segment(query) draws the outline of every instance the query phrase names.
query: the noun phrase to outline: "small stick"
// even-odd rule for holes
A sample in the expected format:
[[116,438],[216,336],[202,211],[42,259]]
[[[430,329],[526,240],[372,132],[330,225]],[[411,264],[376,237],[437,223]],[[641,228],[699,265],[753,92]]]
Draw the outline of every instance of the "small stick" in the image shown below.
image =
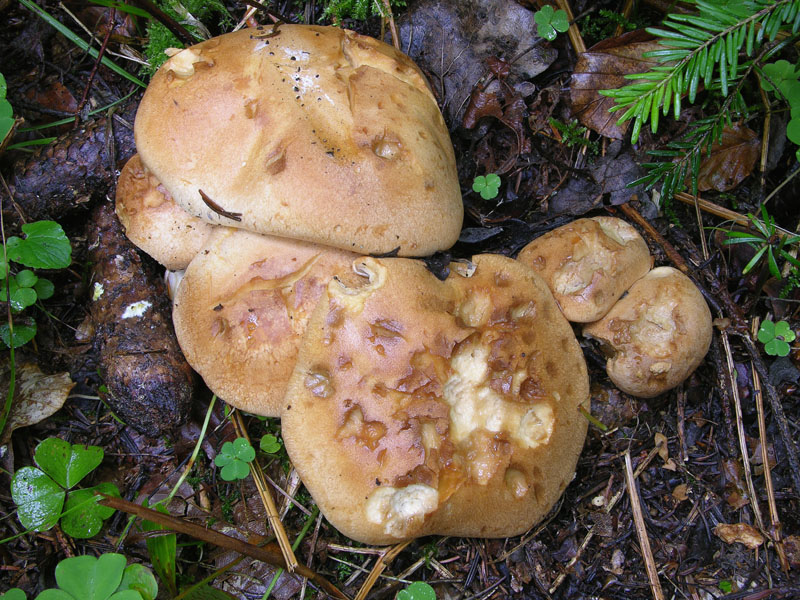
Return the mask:
[[585,53],[587,49],[579,30],[575,22],[575,18],[570,6],[568,0],[555,0],[558,7],[566,12],[568,21],[570,24],[568,32],[568,36],[574,49],[577,54]]
[[[189,521],[158,512],[119,498],[99,493],[102,498],[100,504],[134,515],[140,518],[154,522],[166,529],[185,534],[195,538],[250,557],[270,565],[286,569],[287,565],[280,551],[272,545],[266,546],[258,546],[221,533]],[[303,565],[298,565],[296,569],[297,574],[310,580],[330,595],[341,600],[349,600],[349,597],[320,575]]]
[[760,530],[764,532],[764,526],[761,511],[758,503],[758,499],[753,482],[747,447],[742,414],[742,410],[736,378],[736,372],[729,340],[727,332],[723,330],[720,333],[727,363],[730,389],[735,411],[736,422],[743,467],[744,467],[745,479],[751,499],[750,505],[752,506],[757,526]]
[[[621,14],[626,21],[630,16],[633,9],[634,0],[627,0]],[[624,34],[622,23],[619,23],[615,29],[614,34],[615,37]]]
[[410,540],[386,549],[379,557],[354,600],[364,600],[373,587],[379,577],[383,572],[391,561],[410,544],[412,540]]
[[[204,203],[213,211],[221,216],[228,218],[234,221],[240,222],[242,219],[242,214],[228,211],[224,209],[207,195],[202,189],[197,189]],[[276,29],[277,25],[273,28]]]
[[[770,528],[768,532],[774,543],[784,573],[788,575],[789,565],[782,540],[781,531],[782,527],[779,518],[772,479],[767,447],[765,419],[763,397],[759,376],[751,362],[754,395],[756,403],[761,451],[761,455],[770,516]],[[757,331],[758,327],[757,319],[753,320],[753,335]]]
[[[280,518],[279,514],[260,467],[255,459],[249,463],[251,473],[266,511],[268,520],[271,528],[275,534],[285,562],[287,571],[293,573],[298,566],[297,560]],[[240,412],[234,411],[232,421],[238,436],[250,441],[243,419]]]
[[108,45],[112,33],[115,27],[116,9],[112,9],[109,18],[109,26],[104,38],[84,89],[81,100],[75,112],[74,126],[77,127],[80,121],[80,115],[88,100],[90,89]]
[[155,3],[150,0],[133,0],[131,4],[135,5],[149,13],[158,21],[161,23],[183,43],[187,46],[194,45],[197,41],[188,30],[175,20],[168,14],[159,8]]
[[637,493],[630,453],[626,452],[624,456],[625,460],[625,473],[626,483],[633,513],[633,517],[639,541],[643,559],[644,559],[652,593],[655,600],[664,600],[664,595],[662,590],[644,521],[638,493]]
[[382,3],[386,12],[388,16],[389,27],[392,38],[393,46],[399,51],[401,51],[400,42],[400,38],[393,15],[390,4],[389,0],[382,0]]

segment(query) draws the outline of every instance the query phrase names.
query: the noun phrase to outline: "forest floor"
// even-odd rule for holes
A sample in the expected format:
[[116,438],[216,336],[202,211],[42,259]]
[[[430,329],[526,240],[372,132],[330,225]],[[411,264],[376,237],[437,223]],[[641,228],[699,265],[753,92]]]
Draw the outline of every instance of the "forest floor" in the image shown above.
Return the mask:
[[[726,218],[677,200],[657,206],[655,192],[624,187],[645,172],[636,165],[683,131],[686,121],[705,117],[709,104],[685,105],[680,120],[664,120],[657,135],[645,130],[634,146],[628,135],[616,141],[573,123],[576,107],[570,91],[579,62],[574,40],[566,35],[539,45],[553,52],[550,66],[534,77],[515,76],[502,61],[485,58],[480,68],[501,85],[474,87],[462,111],[445,112],[455,148],[466,211],[464,234],[445,260],[491,251],[512,256],[532,238],[581,216],[615,215],[634,223],[648,243],[656,264],[684,268],[707,297],[715,320],[713,341],[706,359],[685,384],[652,399],[637,399],[618,390],[608,379],[601,349],[578,334],[590,374],[592,423],[572,482],[546,519],[522,536],[506,539],[421,538],[390,553],[347,540],[318,515],[280,446],[280,421],[245,415],[235,418],[205,389],[198,391],[187,422],[172,432],[148,436],[114,418],[105,401],[89,308],[91,292],[87,221],[91,210],[112,196],[117,173],[134,151],[131,126],[142,89],[96,62],[28,9],[14,1],[0,3],[0,54],[10,102],[27,127],[67,117],[66,125],[15,135],[15,144],[47,135],[57,138],[46,146],[6,150],[0,159],[0,192],[6,237],[19,234],[22,223],[47,218],[60,222],[73,246],[72,266],[50,274],[56,293],[33,313],[40,329],[35,340],[16,351],[16,365],[33,364],[46,373],[68,373],[75,384],[58,413],[29,422],[0,439],[0,573],[0,593],[15,586],[31,597],[54,584],[54,566],[65,557],[119,551],[131,562],[154,563],[146,542],[153,537],[119,511],[106,520],[96,536],[82,540],[64,533],[62,524],[41,532],[23,532],[10,491],[13,473],[34,463],[36,445],[50,437],[101,447],[105,458],[80,487],[112,481],[126,501],[154,503],[166,497],[182,475],[209,418],[199,453],[168,505],[170,515],[243,539],[268,535],[264,507],[252,477],[224,482],[214,461],[223,444],[247,432],[253,441],[272,433],[279,444],[273,452],[258,452],[260,468],[275,488],[283,524],[290,540],[299,539],[298,560],[351,597],[392,598],[411,581],[427,581],[441,598],[661,599],[800,599],[800,475],[792,465],[800,435],[800,350],[793,347],[786,358],[768,355],[752,333],[765,318],[800,326],[797,288],[779,297],[784,284],[762,266],[743,273],[755,250],[747,245],[725,245]],[[800,224],[798,179],[779,187],[797,165],[793,148],[777,135],[764,136],[765,114],[757,108],[724,153],[715,153],[708,177],[723,171],[736,182],[725,191],[704,191],[702,198],[747,220],[770,193],[769,212],[790,233]],[[213,585],[238,598],[262,598],[274,576],[273,598],[325,597],[301,577],[196,538],[180,528],[175,566],[177,589],[210,577]],[[108,8],[72,1],[66,4],[111,52],[120,53],[123,43],[140,50],[145,28],[121,16],[108,37]],[[272,2],[281,18],[325,23],[315,2]],[[614,34],[596,28],[601,8],[621,12],[622,2],[576,2],[572,11],[596,16],[587,46]],[[471,189],[475,175],[498,173],[503,181],[497,198],[483,199]],[[60,3],[47,1],[41,6],[78,34],[87,37]],[[380,31],[378,18],[346,24],[373,35]],[[234,23],[244,16],[249,1],[227,4]],[[638,18],[652,25],[660,16],[650,3]],[[429,73],[442,102],[443,73]],[[112,59],[138,75],[137,65],[113,55]],[[760,143],[764,138],[771,147],[760,166]],[[749,164],[731,164],[747,152],[756,156]],[[159,598],[175,597],[162,581]],[[116,109],[87,114],[121,99]],[[257,12],[255,19],[269,24],[269,15]],[[364,585],[371,572],[381,575]]]

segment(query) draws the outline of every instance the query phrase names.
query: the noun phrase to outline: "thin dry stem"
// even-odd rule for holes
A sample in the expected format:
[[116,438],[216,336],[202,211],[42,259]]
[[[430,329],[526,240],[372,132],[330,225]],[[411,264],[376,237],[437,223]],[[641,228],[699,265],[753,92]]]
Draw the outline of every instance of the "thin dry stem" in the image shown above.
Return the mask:
[[361,588],[356,596],[354,600],[364,600],[371,590],[380,576],[393,559],[410,544],[411,540],[399,544],[385,550],[383,554],[379,557]]
[[[769,462],[768,447],[766,436],[766,425],[762,390],[759,376],[751,362],[754,395],[756,404],[759,432],[759,441],[761,448],[762,465],[767,495],[767,501],[770,517],[770,527],[767,533],[774,543],[783,570],[788,576],[789,565],[782,539],[782,528],[778,513],[777,506],[771,474],[771,467]],[[754,319],[752,329],[753,336],[759,328],[758,319]]]
[[[271,495],[258,462],[255,460],[250,462],[250,471],[266,511],[270,526],[275,534],[286,564],[286,568],[291,574],[297,568],[298,563],[285,530],[281,521],[277,508]],[[250,442],[242,416],[238,411],[233,411],[232,420],[238,436],[244,438]]]
[[750,503],[753,510],[757,526],[760,530],[764,531],[764,525],[752,477],[751,467],[749,460],[743,421],[741,404],[735,372],[736,372],[729,340],[727,332],[723,330],[720,333],[725,354],[732,400],[734,405],[737,430],[737,435],[739,442],[746,483],[750,497]]
[[555,0],[558,7],[566,12],[570,26],[568,32],[568,36],[573,47],[576,53],[580,54],[586,52],[587,49],[584,42],[578,27],[574,22],[575,18],[570,6],[568,0]]
[[649,538],[646,530],[639,497],[636,488],[635,477],[633,471],[632,464],[629,452],[626,452],[624,457],[625,461],[625,473],[626,483],[633,514],[633,518],[648,576],[652,593],[655,600],[664,600],[664,596],[655,562],[650,545]]

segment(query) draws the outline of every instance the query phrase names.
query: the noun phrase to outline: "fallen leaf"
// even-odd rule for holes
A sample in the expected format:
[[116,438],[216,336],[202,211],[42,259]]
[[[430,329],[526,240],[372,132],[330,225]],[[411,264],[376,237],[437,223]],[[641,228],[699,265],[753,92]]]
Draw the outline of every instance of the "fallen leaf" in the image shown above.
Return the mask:
[[625,137],[630,121],[618,126],[616,121],[622,116],[621,112],[608,112],[615,104],[614,99],[598,94],[599,90],[614,89],[634,83],[636,81],[625,79],[625,75],[647,72],[658,64],[655,59],[643,58],[643,53],[656,50],[661,48],[651,35],[639,30],[602,41],[580,55],[571,78],[570,95],[572,112],[582,124],[606,137],[620,139]]
[[672,492],[672,496],[679,502],[685,501],[689,499],[688,492],[688,488],[687,484],[680,484],[674,488]]
[[727,544],[740,543],[752,550],[757,548],[764,543],[765,539],[761,533],[751,525],[745,523],[725,524],[720,523],[714,529],[714,533]]
[[737,124],[732,127],[725,127],[722,132],[721,141],[713,145],[710,154],[705,156],[701,163],[698,175],[698,191],[715,190],[719,192],[724,192],[733,189],[752,172],[755,163],[759,156],[761,143],[759,136],[752,130],[744,126]]
[[669,452],[667,442],[668,442],[667,438],[663,433],[657,432],[654,437],[654,446],[658,449],[658,453],[661,459],[666,462],[669,458]]
[[[19,362],[16,366],[16,392],[5,430],[0,437],[0,445],[4,445],[10,440],[12,432],[18,428],[35,424],[50,416],[62,407],[74,384],[68,373],[62,373],[51,375],[44,374],[36,364]],[[4,399],[7,395],[9,384],[9,368],[7,364],[0,373],[0,393]]]

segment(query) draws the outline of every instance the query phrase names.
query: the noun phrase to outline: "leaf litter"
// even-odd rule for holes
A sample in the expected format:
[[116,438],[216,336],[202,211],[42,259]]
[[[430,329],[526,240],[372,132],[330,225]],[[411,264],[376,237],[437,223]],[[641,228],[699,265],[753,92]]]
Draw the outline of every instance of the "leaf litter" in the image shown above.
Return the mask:
[[[573,481],[549,517],[525,535],[506,540],[426,539],[414,541],[391,561],[372,589],[372,597],[392,597],[406,587],[396,579],[429,581],[442,597],[519,598],[622,598],[637,600],[653,597],[626,487],[623,457],[629,451],[645,528],[661,586],[680,597],[792,598],[800,594],[795,571],[800,565],[798,490],[793,490],[784,441],[769,410],[760,431],[753,369],[745,345],[736,345],[732,355],[736,384],[743,406],[742,425],[753,471],[755,498],[742,468],[732,393],[722,348],[716,343],[705,364],[684,387],[659,399],[640,400],[618,392],[605,376],[600,348],[584,346],[592,380],[592,413],[608,430],[591,429]],[[598,154],[559,142],[549,119],[569,123],[584,116],[583,124],[613,140],[625,137],[612,118],[589,119],[603,100],[595,91],[617,85],[610,78],[641,70],[643,59],[637,54],[649,41],[632,36],[597,45],[582,56],[571,55],[564,35],[543,48],[554,62],[533,76],[515,73],[513,57],[494,46],[467,59],[478,74],[459,101],[446,100],[449,110],[464,109],[451,124],[468,215],[462,237],[451,256],[436,258],[435,270],[445,272],[449,260],[492,251],[512,255],[529,240],[583,213],[612,214],[624,203],[631,203],[710,281],[721,281],[716,300],[732,293],[749,308],[758,304],[755,278],[737,278],[748,257],[727,265],[720,256],[744,249],[720,248],[711,262],[703,262],[694,210],[674,209],[667,219],[644,190],[628,190],[644,150],[658,145],[660,138],[643,134],[639,148],[600,140]],[[197,441],[208,397],[202,395],[188,422],[171,437],[147,437],[119,424],[99,399],[96,360],[87,344],[73,340],[69,329],[83,322],[89,292],[75,274],[55,281],[58,292],[48,307],[60,320],[40,323],[39,360],[43,370],[61,366],[78,383],[61,411],[15,432],[3,458],[7,473],[31,464],[36,442],[49,436],[105,448],[105,458],[94,480],[116,482],[125,498],[158,500],[176,483]],[[189,474],[167,508],[174,516],[246,539],[266,534],[265,514],[249,477],[240,483],[223,481],[213,461],[236,435],[219,406],[212,413],[207,435]],[[67,539],[57,530],[20,537],[2,548],[8,583],[34,591],[42,577],[52,577],[55,557],[116,545],[126,520],[117,512],[90,543]],[[236,598],[261,597],[275,571],[249,559],[236,565],[237,553],[205,545],[181,533],[175,562],[182,581],[199,581],[219,568],[230,567],[214,583]],[[297,549],[297,557],[353,596],[378,560],[377,550],[359,547],[316,518]],[[282,522],[292,538],[302,530],[313,504],[302,488],[293,492],[291,467],[279,455],[256,459],[289,509]],[[708,178],[738,183],[727,189],[750,211],[746,190],[753,167],[743,163],[726,173],[729,157],[751,156],[759,135],[740,134],[711,155]],[[0,36],[0,44],[10,45],[13,33],[34,40],[29,47],[46,51],[50,37],[29,17],[14,7],[11,30]],[[5,72],[14,100],[24,78],[34,85],[45,81],[50,67],[17,49],[14,54],[25,73]],[[134,530],[120,542],[127,557],[150,564],[147,544],[152,532]],[[774,379],[790,420],[800,413],[798,379]],[[442,36],[428,51],[435,90],[447,81],[449,62],[441,63]],[[300,598],[305,584],[298,576],[283,574],[271,592],[276,598]],[[470,190],[476,175],[500,174],[498,196],[489,200]],[[75,245],[75,264],[85,264],[80,217],[71,216],[63,223]],[[776,212],[791,223],[795,187],[774,201]],[[24,175],[35,162],[6,156],[3,174]],[[252,439],[259,439],[268,425],[256,418],[245,419]],[[0,521],[0,537],[19,532],[14,517]],[[659,137],[679,132],[681,125],[662,119]],[[783,302],[781,317],[797,324],[796,306]],[[76,81],[86,80],[92,64],[75,62]],[[649,237],[657,262],[665,264],[666,249]],[[0,513],[14,513],[8,493],[0,495]],[[777,506],[777,528],[768,515],[770,496]],[[83,92],[68,78],[63,83],[74,98]],[[122,84],[106,73],[111,89],[121,90]],[[763,443],[770,472],[758,456]],[[763,523],[756,522],[754,502],[759,505]],[[82,204],[97,202],[81,192]],[[768,472],[775,492],[766,492]]]

